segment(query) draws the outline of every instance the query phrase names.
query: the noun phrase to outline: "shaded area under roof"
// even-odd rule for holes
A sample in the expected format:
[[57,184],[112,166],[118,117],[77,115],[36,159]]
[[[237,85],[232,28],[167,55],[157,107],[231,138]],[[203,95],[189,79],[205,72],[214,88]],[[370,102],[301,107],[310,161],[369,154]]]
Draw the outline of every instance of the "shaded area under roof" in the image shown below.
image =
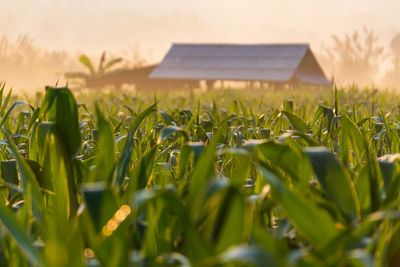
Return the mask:
[[267,81],[280,82],[299,81],[313,84],[326,85],[330,83],[326,77],[307,44],[279,44],[257,45],[234,45],[212,44],[174,44],[160,64],[154,70],[150,75],[150,78],[165,79],[232,80],[241,81]]

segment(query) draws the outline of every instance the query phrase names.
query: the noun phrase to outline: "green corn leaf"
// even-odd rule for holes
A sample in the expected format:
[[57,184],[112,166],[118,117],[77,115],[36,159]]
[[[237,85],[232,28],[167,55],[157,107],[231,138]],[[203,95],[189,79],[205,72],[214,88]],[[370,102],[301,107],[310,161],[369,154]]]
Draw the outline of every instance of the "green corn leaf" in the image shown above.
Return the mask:
[[342,125],[342,157],[343,161],[347,166],[349,163],[349,157],[348,153],[349,149],[349,146],[351,146],[356,156],[361,159],[367,151],[367,147],[364,141],[364,138],[356,124],[346,115],[344,115],[340,118]]
[[111,219],[118,208],[118,206],[114,196],[110,190],[106,186],[104,182],[99,182],[95,183],[84,184],[82,187],[83,196],[85,201],[88,212],[94,226],[97,232],[100,232],[103,226],[107,225],[107,221]]
[[1,106],[1,110],[0,112],[2,116],[5,114],[7,108],[11,98],[12,94],[12,90],[10,90],[3,102]]
[[89,182],[95,182],[104,181],[107,185],[111,185],[115,164],[114,142],[114,138],[111,126],[106,120],[103,114],[100,110],[96,104],[96,112],[98,124],[99,135],[97,144],[96,159],[96,165],[97,167],[94,174],[94,178]]
[[179,180],[181,180],[184,178],[186,171],[188,168],[188,164],[190,153],[193,152],[194,154],[194,165],[195,167],[198,160],[203,153],[205,149],[205,144],[202,142],[189,142],[184,145],[181,151],[179,161]]
[[291,124],[296,130],[303,131],[307,131],[308,129],[308,125],[299,117],[295,114],[288,111],[281,111],[289,120]]
[[140,162],[134,169],[134,179],[137,183],[137,189],[142,189],[148,184],[149,180],[149,178],[153,169],[153,165],[155,160],[156,153],[158,150],[158,146],[154,146],[148,153],[144,155]]
[[9,183],[16,185],[18,185],[18,178],[16,161],[14,160],[5,160],[1,161],[1,175],[3,179]]
[[183,136],[186,142],[187,142],[190,140],[189,136],[185,130],[185,129],[179,127],[173,126],[169,126],[163,129],[159,138],[158,141],[159,144],[163,141],[169,137],[173,134],[177,133],[181,133]]
[[46,94],[43,105],[47,111],[48,120],[56,123],[56,133],[60,140],[65,146],[67,155],[70,161],[78,153],[81,145],[81,135],[79,127],[78,112],[78,108],[74,97],[68,88],[60,88],[46,87]]
[[167,125],[171,125],[171,124],[176,126],[177,124],[177,122],[167,113],[163,111],[160,111],[160,113],[163,119]]
[[324,114],[324,108],[321,106],[319,106],[315,112],[313,118],[312,122],[312,126],[316,125],[315,124],[321,116],[322,115]]
[[335,116],[338,116],[339,114],[339,101],[338,90],[335,84]]
[[6,120],[10,115],[13,109],[14,109],[18,106],[22,104],[27,104],[27,105],[29,104],[25,101],[18,101],[14,103],[8,110],[2,118],[0,122],[0,127],[4,127],[3,126]]
[[14,239],[19,247],[29,259],[32,263],[41,266],[43,265],[42,259],[40,254],[38,250],[34,245],[33,240],[28,234],[25,228],[21,227],[19,223],[15,217],[7,207],[2,204],[0,206],[0,220],[5,227],[9,233]]
[[21,179],[25,194],[31,192],[32,196],[27,196],[32,198],[32,210],[36,220],[39,224],[43,222],[44,218],[44,204],[42,196],[40,190],[38,182],[36,179],[35,175],[24,158],[20,154],[18,149],[12,141],[10,136],[5,132],[3,128],[2,129],[3,133],[6,137],[8,141],[6,142],[2,142],[4,145],[5,143],[16,160]]
[[75,214],[77,210],[77,206],[78,202],[76,194],[77,189],[76,189],[74,172],[72,163],[77,155],[80,151],[82,138],[81,137],[80,127],[78,115],[78,107],[74,97],[70,90],[65,87],[60,88],[46,87],[46,94],[43,101],[41,113],[41,117],[46,115],[48,120],[55,123],[52,130],[58,140],[57,145],[60,149],[61,154],[65,162],[65,167],[67,172],[70,207],[71,214]]
[[128,171],[132,156],[134,145],[134,141],[133,139],[136,132],[143,120],[149,116],[152,113],[156,111],[156,104],[153,104],[146,109],[137,116],[135,118],[129,130],[126,142],[121,156],[117,164],[116,173],[115,184],[118,184],[120,189],[121,189],[124,177],[126,176],[127,171]]
[[354,184],[348,174],[329,150],[323,147],[310,147],[305,150],[308,156],[318,179],[324,189],[336,204],[345,217],[350,221],[360,218],[360,211],[358,199]]
[[305,183],[307,183],[311,173],[310,165],[305,159],[305,155],[297,152],[289,146],[285,144],[278,144],[271,141],[260,144],[257,148],[265,158],[269,160],[273,165],[278,167],[289,174],[294,178]]
[[368,214],[370,210],[371,204],[371,197],[369,187],[370,186],[369,181],[369,170],[368,166],[364,166],[366,167],[362,168],[355,181],[355,186],[360,205],[360,211],[362,215]]
[[249,246],[243,245],[241,246],[233,247],[220,255],[220,262],[223,264],[231,263],[232,264],[238,264],[248,266],[253,266],[260,267],[269,266],[273,267],[278,266],[282,266],[278,262],[278,260],[274,258],[271,254],[257,246]]
[[383,256],[384,266],[398,266],[400,263],[400,223],[397,223],[392,229],[390,234],[390,238],[387,239],[386,247],[385,251],[382,251]]
[[387,154],[377,159],[379,163],[383,178],[385,191],[388,191],[390,185],[392,181],[392,177],[393,177],[396,165],[395,163],[400,159],[400,154]]
[[245,224],[245,203],[243,198],[239,191],[234,187],[228,187],[222,200],[219,206],[219,210],[216,217],[214,223],[212,236],[212,240],[216,242],[216,251],[221,252],[230,247],[236,245],[240,244],[243,240],[244,236]]
[[288,217],[297,229],[309,240],[319,247],[322,247],[337,236],[339,232],[330,216],[317,207],[316,205],[303,197],[288,190],[278,178],[272,173],[263,167],[259,166],[264,178],[270,184],[274,191],[274,197],[278,203],[283,209]]
[[386,193],[386,198],[384,202],[385,205],[391,203],[397,199],[399,195],[400,182],[400,178],[399,165],[400,154],[388,154],[378,158],[378,161],[382,175],[384,184],[383,190],[384,189]]
[[215,177],[215,172],[214,163],[216,159],[216,147],[224,132],[227,128],[226,124],[220,126],[215,137],[202,155],[199,159],[194,170],[193,171],[191,177],[190,176],[189,197],[193,207],[192,211],[194,215],[192,216],[197,217],[202,203],[204,199],[203,198],[205,191],[207,185],[211,178]]
[[187,241],[184,245],[183,250],[188,252],[189,260],[195,264],[200,264],[213,255],[211,247],[204,241],[202,236],[197,230],[189,215],[188,207],[173,193],[166,191],[145,190],[141,190],[136,192],[132,199],[131,204],[132,210],[138,210],[142,207],[151,203],[162,203],[162,206],[165,207],[165,211],[176,215],[182,223],[182,229],[184,233],[184,236]]

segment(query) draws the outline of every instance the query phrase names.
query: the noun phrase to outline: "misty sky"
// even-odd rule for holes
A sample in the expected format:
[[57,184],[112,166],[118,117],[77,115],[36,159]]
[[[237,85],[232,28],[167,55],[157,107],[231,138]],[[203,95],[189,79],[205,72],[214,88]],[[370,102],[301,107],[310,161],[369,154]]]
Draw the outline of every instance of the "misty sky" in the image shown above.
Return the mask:
[[315,50],[323,43],[329,43],[331,34],[341,35],[357,29],[361,30],[363,25],[373,28],[378,34],[385,46],[395,33],[400,32],[400,0],[338,0],[334,1],[314,0],[288,0],[272,1],[250,0],[204,0],[200,1],[180,0],[116,0],[112,1],[100,0],[0,0],[0,35],[4,34],[13,39],[22,34],[28,34],[34,39],[36,44],[50,49],[75,51],[93,54],[104,50],[111,51],[121,51],[133,45],[139,45],[140,51],[153,60],[159,60],[173,42],[209,42],[252,43],[285,42],[309,42]]

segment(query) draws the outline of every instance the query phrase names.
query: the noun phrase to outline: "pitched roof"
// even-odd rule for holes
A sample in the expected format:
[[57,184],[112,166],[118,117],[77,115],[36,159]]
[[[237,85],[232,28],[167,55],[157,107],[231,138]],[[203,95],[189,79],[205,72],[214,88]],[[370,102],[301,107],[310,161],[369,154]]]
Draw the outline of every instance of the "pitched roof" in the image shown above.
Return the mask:
[[[286,82],[292,79],[297,79],[307,83],[327,84],[329,83],[307,44],[279,44],[257,45],[235,45],[213,44],[174,44],[169,51],[163,60],[150,75],[150,78],[185,79],[230,80],[245,80]],[[302,64],[305,59],[309,64]],[[303,67],[299,71],[299,66]]]

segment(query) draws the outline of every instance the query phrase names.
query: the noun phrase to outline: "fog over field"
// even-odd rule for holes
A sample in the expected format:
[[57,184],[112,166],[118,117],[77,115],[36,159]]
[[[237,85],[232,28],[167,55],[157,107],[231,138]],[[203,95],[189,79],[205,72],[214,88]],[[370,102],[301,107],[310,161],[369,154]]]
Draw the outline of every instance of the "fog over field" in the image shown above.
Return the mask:
[[259,0],[239,1],[220,0],[190,1],[177,0],[165,1],[160,0],[138,1],[73,0],[63,1],[37,0],[25,0],[9,1],[0,1],[1,14],[0,21],[0,32],[14,38],[21,34],[29,33],[38,45],[53,49],[67,49],[87,51],[119,50],[130,44],[140,44],[144,51],[154,50],[154,60],[160,59],[172,42],[309,42],[317,48],[324,42],[329,41],[330,35],[335,34],[339,35],[366,25],[373,28],[384,41],[400,30],[398,22],[399,2],[394,0],[380,2],[372,0],[359,1],[325,1],[305,0],[263,1]]
[[[49,50],[66,51],[73,55],[84,53],[97,57],[104,50],[119,54],[134,49],[149,62],[156,62],[162,59],[172,42],[209,42],[238,43],[303,42],[310,43],[314,51],[321,53],[322,47],[330,44],[332,35],[343,36],[357,30],[362,30],[364,26],[371,28],[379,39],[377,43],[385,47],[389,47],[390,41],[400,30],[398,15],[399,1],[391,0],[380,2],[372,0],[343,1],[318,1],[312,0],[298,1],[294,0],[272,1],[251,0],[247,1],[209,0],[202,1],[162,0],[135,1],[119,0],[114,1],[96,0],[65,0],[61,1],[39,0],[19,0],[13,1],[5,0],[0,2],[0,35],[6,36],[10,42],[27,33],[36,46]],[[389,62],[382,68],[389,68]],[[390,58],[384,61],[391,62]]]

